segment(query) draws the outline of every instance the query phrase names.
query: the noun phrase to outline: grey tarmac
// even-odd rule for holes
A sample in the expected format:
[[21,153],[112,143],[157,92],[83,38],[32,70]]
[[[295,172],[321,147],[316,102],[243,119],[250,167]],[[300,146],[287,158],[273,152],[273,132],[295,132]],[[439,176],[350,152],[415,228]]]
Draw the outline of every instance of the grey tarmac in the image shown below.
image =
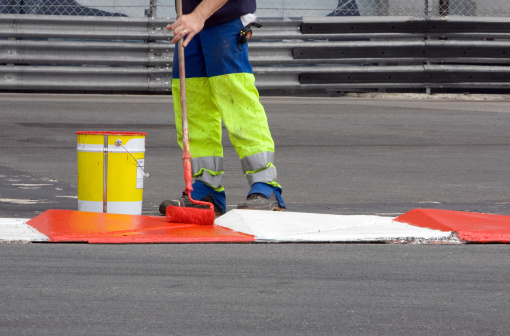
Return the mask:
[[[104,245],[54,244],[0,244],[1,290],[0,335],[335,335],[507,335],[509,329],[509,250],[507,245],[473,245],[453,246],[431,245],[306,244]],[[277,150],[276,163],[289,211],[338,214],[394,216],[415,208],[434,208],[510,215],[509,183],[510,161],[510,98],[451,96],[444,99],[387,95],[333,98],[293,97],[262,97]],[[146,169],[151,175],[145,180],[143,214],[157,216],[160,201],[183,191],[181,151],[176,142],[171,96],[158,96],[0,94],[0,218],[31,218],[48,209],[76,209],[76,131],[147,131]],[[229,210],[245,197],[248,187],[236,154],[224,130],[225,154],[225,180]]]

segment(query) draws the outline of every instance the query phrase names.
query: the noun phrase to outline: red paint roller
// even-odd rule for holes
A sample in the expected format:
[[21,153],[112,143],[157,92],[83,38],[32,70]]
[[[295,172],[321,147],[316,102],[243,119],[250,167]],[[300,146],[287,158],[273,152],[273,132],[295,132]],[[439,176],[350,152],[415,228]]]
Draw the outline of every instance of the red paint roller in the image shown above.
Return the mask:
[[[180,95],[181,111],[183,142],[183,165],[184,169],[185,193],[191,202],[198,205],[204,205],[209,206],[209,209],[191,208],[184,207],[168,206],[166,212],[166,220],[173,223],[184,223],[206,225],[214,225],[215,216],[214,207],[212,203],[195,200],[191,197],[191,191],[193,190],[192,183],[191,156],[189,150],[189,137],[187,113],[185,62],[183,39],[178,40],[178,51],[180,82]],[[179,19],[182,15],[182,0],[177,0],[176,5],[177,16]]]

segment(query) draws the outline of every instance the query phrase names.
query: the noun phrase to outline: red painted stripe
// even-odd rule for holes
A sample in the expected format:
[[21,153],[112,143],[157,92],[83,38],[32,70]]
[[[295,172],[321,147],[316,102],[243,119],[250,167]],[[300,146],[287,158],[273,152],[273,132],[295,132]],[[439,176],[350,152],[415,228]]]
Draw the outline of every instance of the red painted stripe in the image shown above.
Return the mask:
[[255,242],[255,237],[218,226],[175,223],[168,223],[164,217],[127,215],[97,213],[63,210],[49,210],[26,223],[30,225],[50,238],[50,242],[77,242],[100,243],[114,243],[118,244],[127,243],[236,243]]
[[453,231],[458,233],[459,239],[472,242],[495,242],[510,243],[510,216],[477,213],[431,209],[414,209],[396,218],[395,221],[405,223],[416,226],[443,231]]

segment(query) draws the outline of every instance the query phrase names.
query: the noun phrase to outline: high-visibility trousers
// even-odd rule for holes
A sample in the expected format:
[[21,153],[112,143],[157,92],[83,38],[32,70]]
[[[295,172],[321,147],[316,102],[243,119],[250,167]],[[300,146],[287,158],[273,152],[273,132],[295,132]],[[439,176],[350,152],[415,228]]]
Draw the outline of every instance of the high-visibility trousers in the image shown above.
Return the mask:
[[[240,158],[243,171],[250,185],[259,182],[266,183],[276,187],[280,187],[276,181],[277,171],[274,165],[274,143],[269,130],[267,118],[263,107],[260,102],[251,65],[248,59],[248,44],[238,45],[238,36],[243,26],[240,19],[228,23],[204,29],[192,39],[185,49],[186,86],[192,172],[196,181],[201,181],[219,191],[223,190],[222,181],[223,171],[222,120],[228,131],[230,139]],[[178,142],[182,149],[182,130],[178,60],[178,52],[174,53],[172,88]]]

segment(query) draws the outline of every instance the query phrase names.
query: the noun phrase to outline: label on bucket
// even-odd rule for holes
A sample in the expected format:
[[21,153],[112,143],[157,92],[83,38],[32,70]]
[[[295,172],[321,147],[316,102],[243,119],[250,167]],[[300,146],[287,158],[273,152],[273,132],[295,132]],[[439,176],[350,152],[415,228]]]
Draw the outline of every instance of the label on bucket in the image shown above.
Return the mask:
[[144,159],[138,159],[137,161],[138,163],[137,174],[136,189],[143,189],[144,175],[144,170],[143,172],[144,166]]

